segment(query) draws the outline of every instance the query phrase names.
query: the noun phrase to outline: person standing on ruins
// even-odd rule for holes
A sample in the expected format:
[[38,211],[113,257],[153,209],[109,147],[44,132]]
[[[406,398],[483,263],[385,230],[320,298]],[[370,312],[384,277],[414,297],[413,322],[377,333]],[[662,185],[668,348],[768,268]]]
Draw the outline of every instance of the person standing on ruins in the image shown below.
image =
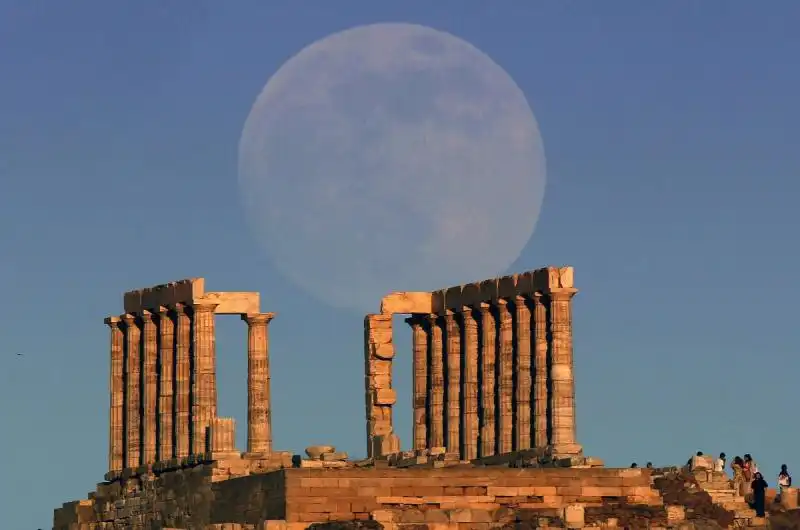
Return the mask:
[[733,474],[733,487],[737,495],[744,495],[746,481],[744,475],[744,462],[741,457],[737,456],[733,459],[731,466]]
[[751,488],[753,492],[753,507],[755,510],[758,517],[765,517],[765,496],[768,485],[759,471],[754,474],[754,479],[751,485]]
[[714,464],[714,471],[717,472],[724,472],[725,468],[726,460],[726,455],[723,451],[716,460]]
[[780,473],[779,473],[778,477],[779,495],[783,495],[784,489],[791,487],[792,481],[791,476],[788,472],[787,466],[786,464],[782,464]]

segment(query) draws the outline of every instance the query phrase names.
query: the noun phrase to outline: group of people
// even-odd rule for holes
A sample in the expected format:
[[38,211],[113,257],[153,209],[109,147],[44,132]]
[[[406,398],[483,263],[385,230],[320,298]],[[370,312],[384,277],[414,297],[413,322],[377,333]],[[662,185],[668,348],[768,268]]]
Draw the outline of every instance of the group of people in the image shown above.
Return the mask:
[[[731,469],[733,473],[733,483],[736,494],[745,496],[751,492],[753,500],[752,505],[758,517],[764,517],[766,505],[766,492],[768,485],[752,456],[748,453],[743,457],[735,456],[731,463]],[[786,464],[782,464],[777,480],[779,489],[777,494],[782,495],[784,488],[792,487],[792,479]],[[725,453],[720,453],[714,464],[714,471],[720,472],[724,471],[727,459]],[[698,456],[702,456],[702,452],[698,452]]]

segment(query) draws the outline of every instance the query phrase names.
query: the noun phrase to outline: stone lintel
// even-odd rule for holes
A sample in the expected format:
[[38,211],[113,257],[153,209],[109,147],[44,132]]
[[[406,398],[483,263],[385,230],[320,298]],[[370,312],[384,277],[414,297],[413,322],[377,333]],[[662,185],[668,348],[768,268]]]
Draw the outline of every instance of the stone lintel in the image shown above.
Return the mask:
[[138,314],[145,310],[158,311],[160,307],[172,308],[177,304],[183,304],[189,306],[202,303],[218,303],[215,313],[220,314],[231,314],[258,313],[260,309],[260,295],[256,292],[205,292],[205,283],[204,278],[190,278],[155,286],[126,292],[123,297],[125,313]]
[[384,297],[381,302],[380,311],[381,314],[401,314],[424,313],[432,313],[437,311],[433,306],[433,297],[431,292],[394,292]]

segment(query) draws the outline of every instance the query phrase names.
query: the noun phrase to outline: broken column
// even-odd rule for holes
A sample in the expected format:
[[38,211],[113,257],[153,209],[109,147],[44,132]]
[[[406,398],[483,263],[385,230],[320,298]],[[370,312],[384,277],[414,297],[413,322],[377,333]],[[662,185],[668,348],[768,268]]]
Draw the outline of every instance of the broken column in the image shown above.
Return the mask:
[[548,372],[547,355],[548,351],[547,328],[547,310],[541,293],[536,292],[531,298],[534,327],[534,352],[533,363],[534,371],[533,394],[533,416],[534,446],[538,448],[546,447],[549,443],[548,402]]
[[429,372],[428,391],[429,413],[428,448],[441,448],[445,446],[444,433],[444,368],[443,345],[443,334],[438,315],[432,313],[428,318],[430,332],[429,351]]
[[172,309],[172,314],[175,324],[175,384],[174,405],[173,426],[174,432],[175,458],[184,458],[190,455],[191,449],[191,414],[192,406],[190,399],[192,382],[190,353],[191,347],[191,319],[183,304],[176,304]]
[[141,464],[140,435],[141,420],[140,415],[140,380],[141,376],[140,363],[141,359],[140,350],[140,344],[141,333],[136,317],[131,314],[127,313],[122,316],[124,337],[125,373],[125,384],[126,388],[125,401],[126,416],[125,431],[126,449],[125,468],[135,468]]
[[369,457],[380,458],[400,451],[400,440],[393,431],[392,418],[392,407],[396,400],[395,392],[392,388],[392,360],[395,354],[392,339],[392,314],[370,314],[365,317],[364,343],[365,349],[365,396],[367,420],[367,444]]
[[103,322],[110,327],[110,390],[109,455],[109,471],[121,471],[124,467],[125,448],[124,443],[124,393],[124,337],[119,317],[109,317]]
[[478,382],[478,325],[473,315],[472,309],[464,306],[458,315],[460,319],[463,333],[462,340],[462,352],[464,367],[462,380],[463,384],[462,390],[463,394],[462,429],[464,444],[462,458],[469,460],[478,458],[479,413],[478,408],[478,397],[479,393]]
[[158,310],[158,365],[160,373],[159,379],[158,418],[158,448],[157,461],[163,461],[175,457],[175,444],[173,423],[174,393],[174,334],[175,326],[167,308],[162,306]]
[[196,389],[195,400],[192,409],[192,422],[194,429],[192,434],[193,446],[193,454],[203,454],[207,452],[209,440],[208,430],[216,416],[216,404],[217,400],[215,358],[215,321],[214,310],[218,304],[212,303],[194,303],[193,308],[192,345],[195,357],[194,376],[197,382],[192,386]]
[[155,462],[157,447],[156,433],[158,420],[157,415],[158,378],[157,367],[158,341],[156,325],[151,312],[143,311],[139,314],[142,331],[142,407],[143,416],[141,429],[142,437],[142,464],[151,464]]
[[415,315],[405,320],[412,329],[413,373],[413,448],[418,451],[426,448],[427,432],[427,383],[428,371],[427,360],[428,338],[427,326],[424,317],[420,315]]
[[551,288],[548,294],[550,303],[549,311],[551,338],[552,336],[550,377],[551,387],[551,419],[552,431],[551,444],[556,454],[576,454],[582,451],[576,441],[573,366],[572,322],[571,300],[578,291],[573,288]]
[[210,425],[210,445],[207,457],[214,460],[217,460],[226,458],[239,457],[240,455],[235,446],[235,420],[232,418],[220,418],[218,417],[213,419]]
[[513,321],[506,299],[498,299],[494,305],[497,316],[497,327],[499,331],[497,343],[499,349],[497,353],[498,361],[498,396],[499,410],[497,410],[498,420],[498,454],[508,453],[513,450],[513,407],[514,391],[513,384],[514,380],[513,367]]
[[264,456],[270,454],[272,450],[269,355],[268,350],[268,324],[274,317],[274,313],[261,313],[257,314],[246,314],[241,317],[248,325],[248,428],[247,451],[248,455],[257,455]]
[[447,453],[460,454],[461,444],[460,433],[461,411],[460,403],[461,397],[461,334],[459,323],[452,311],[447,310],[444,317],[445,343],[446,353],[444,357],[446,366],[445,376],[446,380],[446,439],[445,444]]
[[516,348],[516,388],[515,397],[517,409],[515,431],[516,435],[515,450],[529,449],[532,445],[531,432],[531,393],[532,389],[531,366],[531,344],[530,339],[531,323],[530,314],[525,296],[516,296],[514,300]]
[[495,343],[496,339],[495,320],[492,314],[490,305],[485,302],[478,305],[481,319],[479,328],[480,338],[480,354],[481,364],[480,369],[481,391],[479,399],[481,403],[479,456],[483,457],[495,455],[496,433],[495,400],[495,382],[496,374]]

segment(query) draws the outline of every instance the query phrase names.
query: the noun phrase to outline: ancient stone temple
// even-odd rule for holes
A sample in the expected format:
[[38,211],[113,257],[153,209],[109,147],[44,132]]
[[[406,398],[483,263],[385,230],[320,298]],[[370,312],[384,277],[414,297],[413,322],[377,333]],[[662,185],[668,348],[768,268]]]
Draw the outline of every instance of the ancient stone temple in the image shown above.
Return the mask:
[[413,449],[445,452],[458,459],[471,460],[535,448],[562,456],[579,455],[582,449],[576,442],[573,364],[571,302],[577,291],[573,285],[572,267],[549,268],[431,292],[392,293],[382,301],[380,314],[367,315],[365,319],[365,351],[367,419],[367,444],[370,456],[379,457],[400,451],[400,442],[393,430],[392,408],[397,398],[391,384],[392,366],[395,355],[392,338],[392,315],[411,314],[406,321],[413,329],[413,351],[399,359],[413,358],[413,400],[414,418]]
[[[109,472],[87,499],[64,504],[54,512],[53,530],[302,530],[312,524],[347,523],[349,527],[394,530],[456,530],[500,528],[694,528],[691,518],[703,513],[742,527],[756,520],[741,498],[729,496],[723,475],[704,468],[695,471],[695,483],[715,486],[718,504],[699,510],[695,492],[674,495],[687,481],[656,469],[606,469],[601,460],[584,456],[576,440],[571,305],[575,291],[571,267],[551,267],[432,292],[393,293],[382,300],[379,314],[366,315],[364,333],[366,389],[367,459],[354,459],[330,446],[309,446],[302,455],[272,449],[268,328],[274,313],[260,313],[258,293],[205,292],[203,279],[184,280],[124,294],[124,314],[105,319],[110,329],[110,405]],[[226,314],[240,315],[248,329],[248,440],[245,452],[235,449],[235,421],[217,416],[215,317]],[[393,426],[392,406],[400,399],[413,400],[413,436],[404,447]],[[392,315],[406,313],[413,332],[412,352],[396,355],[392,339]],[[405,397],[392,387],[392,362],[413,363],[414,387]]]
[[193,278],[124,293],[124,314],[106,318],[105,322],[110,329],[110,398],[109,479],[119,476],[126,470],[145,470],[155,467],[176,467],[186,458],[208,459],[235,454],[235,424],[232,418],[218,418],[217,413],[215,319],[217,315],[238,315],[247,323],[248,343],[248,378],[247,383],[248,401],[247,450],[242,457],[259,461],[285,458],[285,454],[272,455],[268,327],[275,313],[260,313],[258,292],[205,292],[203,278]]

